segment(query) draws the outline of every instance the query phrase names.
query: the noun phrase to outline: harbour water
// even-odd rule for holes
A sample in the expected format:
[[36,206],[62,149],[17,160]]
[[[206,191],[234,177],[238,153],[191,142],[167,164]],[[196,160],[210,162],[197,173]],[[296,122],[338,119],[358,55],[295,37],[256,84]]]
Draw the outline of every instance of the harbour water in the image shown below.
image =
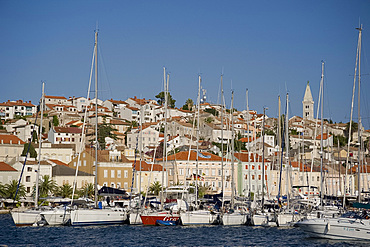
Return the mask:
[[90,246],[200,246],[369,246],[370,242],[348,241],[336,241],[311,238],[298,228],[282,228],[272,227],[268,228],[244,226],[231,227],[219,226],[204,226],[194,227],[174,226],[170,227],[117,225],[109,226],[71,227],[66,226],[54,227],[15,227],[10,214],[0,215],[0,246]]

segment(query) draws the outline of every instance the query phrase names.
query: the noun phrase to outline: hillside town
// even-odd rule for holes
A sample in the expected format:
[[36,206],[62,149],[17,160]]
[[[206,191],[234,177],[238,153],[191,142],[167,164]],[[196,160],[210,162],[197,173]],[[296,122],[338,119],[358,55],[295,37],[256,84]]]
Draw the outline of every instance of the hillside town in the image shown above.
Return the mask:
[[[163,99],[154,100],[134,97],[123,100],[108,99],[104,100],[79,97],[45,96],[42,124],[40,120],[40,105],[34,105],[29,101],[9,100],[0,104],[1,120],[0,141],[0,183],[2,187],[19,179],[25,190],[25,198],[32,200],[35,182],[35,171],[40,158],[40,175],[42,183],[47,178],[60,188],[67,187],[71,189],[75,178],[77,191],[94,185],[96,163],[98,188],[105,186],[124,190],[129,193],[149,193],[151,185],[158,183],[165,188],[174,185],[193,185],[196,179],[205,194],[216,194],[221,192],[223,185],[225,196],[232,196],[232,180],[235,184],[235,195],[242,197],[261,194],[264,187],[264,194],[272,197],[293,193],[292,188],[312,186],[328,195],[341,196],[345,191],[351,195],[358,195],[358,175],[359,159],[363,161],[361,165],[361,187],[363,191],[369,191],[370,168],[369,163],[369,143],[370,131],[363,129],[360,133],[355,122],[349,134],[349,123],[334,123],[328,119],[314,119],[314,102],[309,83],[307,83],[302,102],[302,116],[288,116],[288,131],[283,127],[285,122],[284,113],[279,119],[250,110],[225,109],[220,105],[208,103],[204,94],[199,107],[199,126],[197,122],[198,107],[190,98],[181,109],[170,104],[166,112]],[[323,158],[324,189],[320,187],[321,170],[320,166],[321,154]],[[70,192],[65,195],[54,191],[47,191],[46,196],[71,196]],[[98,121],[98,144],[94,143],[95,135],[95,121]],[[359,132],[362,136],[363,151],[359,152]],[[42,132],[40,149],[37,133],[42,126]],[[25,154],[30,142],[31,146],[25,165]],[[95,151],[96,147],[99,159],[95,163]],[[86,113],[86,128],[82,127]],[[348,148],[348,137],[352,137]],[[77,165],[79,173],[75,177]],[[347,171],[345,163],[348,158]],[[289,141],[285,142],[287,136]]]

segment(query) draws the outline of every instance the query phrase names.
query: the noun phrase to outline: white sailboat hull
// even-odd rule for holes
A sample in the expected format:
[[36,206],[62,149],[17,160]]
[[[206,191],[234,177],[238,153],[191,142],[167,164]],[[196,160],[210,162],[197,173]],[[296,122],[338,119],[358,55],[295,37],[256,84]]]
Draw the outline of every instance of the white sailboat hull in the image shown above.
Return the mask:
[[141,214],[138,212],[132,212],[130,213],[129,214],[129,224],[132,225],[136,225],[143,224],[140,216]]
[[222,215],[222,224],[225,225],[245,225],[247,222],[247,215],[245,214],[237,213],[233,212],[235,213],[229,213],[231,214],[225,213],[227,214]]
[[127,216],[126,212],[122,209],[77,209],[71,211],[71,225],[74,226],[98,225],[123,224],[127,220]]
[[370,240],[370,220],[366,219],[345,218],[342,217],[338,218],[330,218],[310,219],[306,220],[296,223],[296,225],[313,237],[327,238],[331,239],[358,240]]
[[208,211],[198,210],[200,211],[192,211],[181,213],[180,217],[181,219],[182,225],[208,225],[215,224],[216,221],[217,223],[218,215]]
[[252,217],[254,227],[255,226],[277,226],[276,219],[275,221],[275,216],[271,213],[264,213],[260,214],[254,214]]
[[281,227],[282,226],[291,226],[293,224],[294,220],[293,214],[283,213],[279,213],[277,216],[277,225]]
[[41,214],[42,218],[46,221],[48,225],[60,225],[67,224],[67,222],[71,219],[71,215],[69,210],[59,209],[54,209],[56,210],[43,212]]
[[41,220],[41,218],[40,213],[43,211],[39,210],[33,210],[29,209],[31,210],[19,211],[11,211],[11,215],[14,222],[16,226],[30,226],[36,223]]

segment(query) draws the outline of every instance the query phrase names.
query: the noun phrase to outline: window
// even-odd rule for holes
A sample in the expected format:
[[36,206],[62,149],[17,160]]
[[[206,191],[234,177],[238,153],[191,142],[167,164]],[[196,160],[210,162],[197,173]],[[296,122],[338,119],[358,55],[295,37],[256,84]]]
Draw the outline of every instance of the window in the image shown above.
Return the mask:
[[28,167],[27,170],[28,172],[32,172],[32,167]]
[[317,181],[320,181],[320,177],[318,175],[317,177]]
[[111,185],[112,189],[113,188],[115,187],[115,183],[112,182]]
[[124,172],[124,178],[128,178],[128,171],[126,169]]
[[183,175],[183,169],[181,169],[183,168],[179,169],[179,175]]
[[111,178],[115,178],[115,170],[111,170]]
[[258,180],[261,180],[261,175],[258,175]]
[[31,189],[31,187],[27,187],[27,193],[30,193]]
[[[117,170],[117,178],[121,178],[121,170]],[[118,187],[118,184],[117,185]]]
[[108,176],[108,170],[104,170],[104,178],[107,178]]
[[209,169],[205,169],[205,175],[208,176],[209,176]]
[[30,176],[26,176],[26,182],[30,182],[31,181],[31,177]]
[[218,175],[221,176],[222,174],[222,173],[221,169],[218,169]]
[[211,171],[211,175],[214,176],[216,175],[216,169],[212,169]]
[[128,187],[128,183],[126,182],[124,182],[124,188],[127,189]]
[[255,179],[255,175],[252,175],[252,180],[254,180]]
[[248,170],[248,165],[247,166],[246,164],[245,169]]
[[117,188],[121,188],[121,183],[119,182],[117,182]]
[[84,166],[86,166],[86,160],[84,160],[83,163]]

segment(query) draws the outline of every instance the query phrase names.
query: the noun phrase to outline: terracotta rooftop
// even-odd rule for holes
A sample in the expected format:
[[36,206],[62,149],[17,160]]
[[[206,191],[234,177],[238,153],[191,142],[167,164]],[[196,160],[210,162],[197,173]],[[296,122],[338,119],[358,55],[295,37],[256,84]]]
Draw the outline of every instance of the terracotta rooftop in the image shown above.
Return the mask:
[[23,145],[26,143],[24,142],[16,136],[15,135],[1,134],[0,137],[0,145],[3,144],[14,144]]
[[0,162],[0,171],[18,171],[6,163],[4,162]]

